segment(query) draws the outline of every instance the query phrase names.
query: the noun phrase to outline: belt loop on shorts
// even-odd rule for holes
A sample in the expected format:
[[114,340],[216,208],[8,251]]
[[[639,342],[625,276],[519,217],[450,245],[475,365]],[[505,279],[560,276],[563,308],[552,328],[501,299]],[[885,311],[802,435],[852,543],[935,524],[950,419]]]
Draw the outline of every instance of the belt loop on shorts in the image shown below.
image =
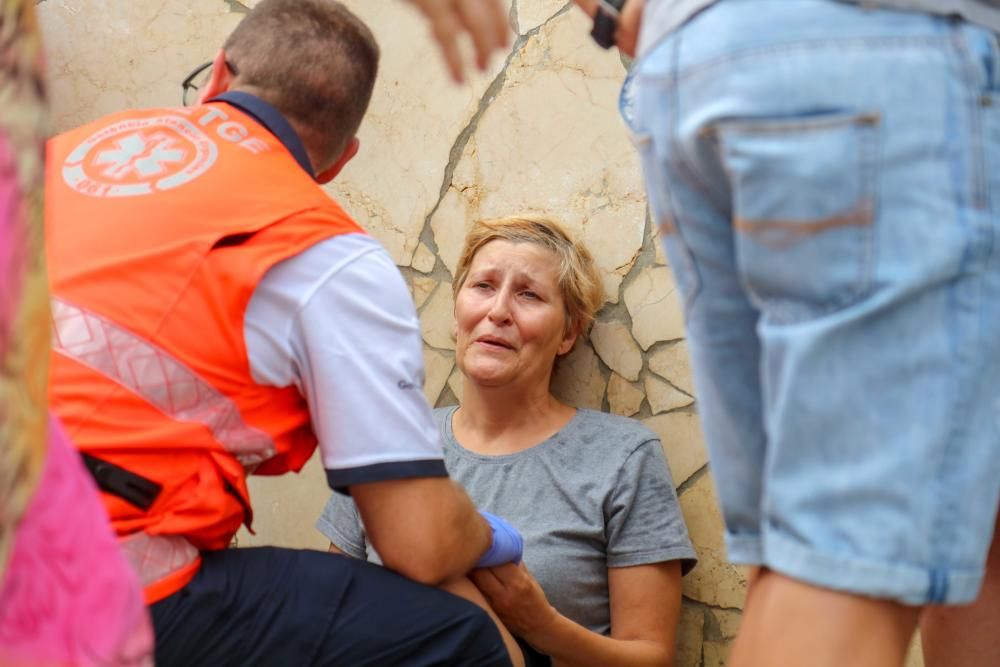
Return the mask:
[[119,544],[129,563],[138,576],[144,589],[191,565],[199,559],[199,551],[185,537],[177,535],[150,535],[144,532],[138,532],[119,538]]

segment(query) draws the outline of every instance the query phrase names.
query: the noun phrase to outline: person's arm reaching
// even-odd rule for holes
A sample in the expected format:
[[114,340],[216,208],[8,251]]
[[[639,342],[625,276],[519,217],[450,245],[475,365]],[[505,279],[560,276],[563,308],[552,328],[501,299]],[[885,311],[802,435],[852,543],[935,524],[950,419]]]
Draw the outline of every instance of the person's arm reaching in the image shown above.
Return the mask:
[[507,46],[509,29],[505,5],[501,0],[409,0],[416,5],[430,22],[432,33],[437,41],[453,79],[460,83],[463,79],[463,64],[458,42],[461,34],[468,33],[476,50],[476,62],[480,70],[485,69],[491,54],[496,50]]
[[480,515],[463,489],[446,477],[428,477],[375,482],[353,485],[349,489],[357,505],[367,536],[386,567],[422,583],[434,585],[467,573],[491,546],[492,538],[490,527]]

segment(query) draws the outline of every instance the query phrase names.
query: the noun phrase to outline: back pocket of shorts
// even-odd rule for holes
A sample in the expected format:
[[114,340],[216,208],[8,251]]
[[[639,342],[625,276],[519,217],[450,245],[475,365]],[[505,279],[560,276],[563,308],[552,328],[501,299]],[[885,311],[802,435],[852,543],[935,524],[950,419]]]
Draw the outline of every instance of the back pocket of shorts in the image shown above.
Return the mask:
[[878,162],[879,119],[876,114],[828,113],[807,116],[724,122],[717,127],[722,160],[732,182],[736,262],[746,291],[769,320],[785,322],[803,321],[851,305],[871,290],[873,275]]

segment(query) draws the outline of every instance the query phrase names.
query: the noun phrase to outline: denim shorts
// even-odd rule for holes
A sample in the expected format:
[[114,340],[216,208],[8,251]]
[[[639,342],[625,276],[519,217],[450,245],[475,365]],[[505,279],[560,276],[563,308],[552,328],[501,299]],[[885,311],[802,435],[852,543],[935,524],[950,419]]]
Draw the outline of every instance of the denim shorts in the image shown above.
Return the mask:
[[915,604],[972,602],[979,591],[1000,497],[1000,61],[995,34],[960,20],[901,11],[871,10],[831,0],[722,0],[649,49],[632,70],[621,105],[641,152],[649,199],[685,309],[699,408],[726,527],[727,546],[732,562],[761,565],[816,586]]

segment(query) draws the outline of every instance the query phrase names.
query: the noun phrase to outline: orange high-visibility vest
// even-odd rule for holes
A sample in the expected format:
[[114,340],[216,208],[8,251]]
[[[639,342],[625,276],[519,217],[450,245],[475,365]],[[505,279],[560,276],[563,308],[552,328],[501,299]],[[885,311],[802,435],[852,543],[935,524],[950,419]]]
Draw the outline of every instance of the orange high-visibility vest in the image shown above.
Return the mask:
[[163,486],[147,512],[113,494],[102,494],[113,523],[145,586],[150,603],[181,589],[194,575],[200,562],[198,551],[226,548],[241,523],[252,521],[245,478],[249,471],[271,475],[302,468],[316,447],[306,403],[295,387],[276,388],[258,385],[251,377],[244,335],[244,314],[255,288],[267,269],[328,237],[362,230],[322,191],[275,136],[247,115],[227,104],[213,103],[189,109],[151,109],[118,113],[54,138],[48,145],[45,210],[48,257],[53,296],[53,348],[50,395],[52,406],[79,449]]

